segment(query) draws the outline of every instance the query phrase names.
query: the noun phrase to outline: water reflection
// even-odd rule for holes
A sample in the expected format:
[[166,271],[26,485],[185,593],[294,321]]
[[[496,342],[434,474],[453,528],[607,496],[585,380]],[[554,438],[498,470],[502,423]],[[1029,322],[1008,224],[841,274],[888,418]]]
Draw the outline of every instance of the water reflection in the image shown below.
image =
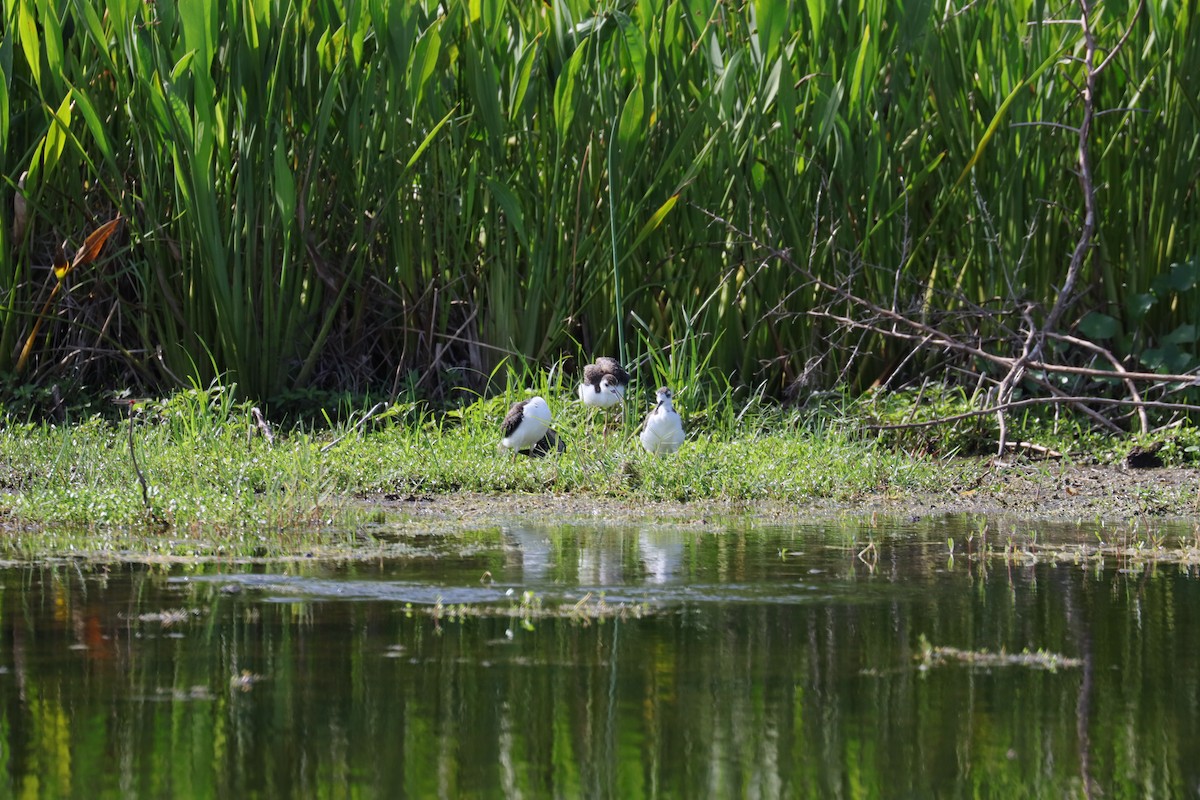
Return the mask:
[[[861,557],[865,533],[812,529],[722,530],[507,527],[475,538],[470,551],[454,557],[442,540],[405,558],[365,562],[195,566],[189,569],[78,562],[0,570],[2,777],[7,795],[285,795],[692,797],[1098,796],[1194,795],[1200,792],[1200,657],[1194,632],[1200,622],[1200,584],[1186,568],[1125,570],[1070,564],[1032,566],[970,559],[964,530],[938,522],[874,530],[872,557]],[[924,642],[970,650],[1048,650],[1084,660],[1082,667],[1051,671],[1015,666],[918,668],[914,659]],[[526,591],[549,613],[592,596],[637,607],[640,616],[529,616]],[[957,537],[956,558],[948,558],[947,536]],[[483,612],[455,616],[452,605]]]

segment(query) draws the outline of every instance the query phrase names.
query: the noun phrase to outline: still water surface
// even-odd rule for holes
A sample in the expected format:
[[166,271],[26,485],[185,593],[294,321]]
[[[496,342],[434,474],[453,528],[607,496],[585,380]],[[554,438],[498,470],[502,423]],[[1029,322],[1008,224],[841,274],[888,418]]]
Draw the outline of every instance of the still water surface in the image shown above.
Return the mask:
[[[0,796],[115,797],[1085,797],[1200,797],[1200,581],[1194,568],[1062,563],[1033,565],[969,557],[967,537],[979,524],[950,519],[894,524],[710,529],[521,526],[403,540],[404,556],[363,561],[151,566],[80,561],[14,566],[0,570],[3,636],[0,640]],[[1054,670],[1025,665],[921,665],[923,643],[975,651],[1047,651],[1081,662]],[[1039,538],[1095,540],[1094,530],[1042,529]]]

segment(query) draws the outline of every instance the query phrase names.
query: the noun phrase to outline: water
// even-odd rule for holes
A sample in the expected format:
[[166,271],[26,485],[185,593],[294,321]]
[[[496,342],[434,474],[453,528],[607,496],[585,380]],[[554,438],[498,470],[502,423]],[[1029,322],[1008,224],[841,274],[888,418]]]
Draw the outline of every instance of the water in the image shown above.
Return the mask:
[[[455,538],[405,539],[405,557],[339,563],[205,564],[185,568],[71,561],[0,569],[0,796],[238,797],[331,796],[440,797],[1183,797],[1200,795],[1200,584],[1195,570],[1176,566],[1025,564],[967,558],[967,537],[978,523],[930,520],[896,525],[698,530],[664,528],[504,527]],[[924,664],[917,658],[926,646],[1013,653],[1043,650],[1082,662],[1054,670],[1014,664]],[[1042,527],[1039,539],[1095,541],[1094,531]],[[869,536],[877,549],[858,557]]]

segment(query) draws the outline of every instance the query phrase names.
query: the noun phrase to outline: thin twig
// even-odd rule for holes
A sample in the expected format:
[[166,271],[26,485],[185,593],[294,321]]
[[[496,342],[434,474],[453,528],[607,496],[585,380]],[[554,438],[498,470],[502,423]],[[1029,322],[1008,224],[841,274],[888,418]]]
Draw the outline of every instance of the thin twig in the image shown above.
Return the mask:
[[138,463],[136,455],[134,437],[134,431],[135,401],[127,401],[129,412],[128,441],[132,464],[140,485],[143,499],[144,506],[149,512],[151,509],[148,494],[148,485],[145,477]]
[[[1050,334],[1056,339],[1093,352],[1105,358],[1113,367],[1115,372],[1124,375],[1127,371],[1117,358],[1108,350],[1090,341],[1064,334]],[[1149,433],[1149,421],[1139,392],[1135,383],[1131,380],[1123,380],[1132,399],[1137,405],[1141,434]]]

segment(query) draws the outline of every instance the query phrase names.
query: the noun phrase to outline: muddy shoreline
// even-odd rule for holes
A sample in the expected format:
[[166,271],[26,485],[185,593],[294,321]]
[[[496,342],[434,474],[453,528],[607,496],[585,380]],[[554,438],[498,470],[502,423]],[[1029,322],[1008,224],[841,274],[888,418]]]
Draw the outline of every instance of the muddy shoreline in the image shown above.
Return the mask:
[[1185,521],[1200,520],[1200,470],[1188,468],[1131,469],[1126,467],[1041,464],[993,466],[982,464],[963,470],[961,481],[940,491],[908,493],[882,492],[844,500],[817,499],[798,503],[774,501],[715,501],[659,502],[584,494],[484,494],[472,493],[397,496],[365,499],[367,506],[416,520],[470,524],[493,519],[590,520],[609,523],[658,521],[701,525],[732,517],[755,517],[761,520],[782,522],[863,515],[914,517],[969,514],[1031,521],[1084,522]]

